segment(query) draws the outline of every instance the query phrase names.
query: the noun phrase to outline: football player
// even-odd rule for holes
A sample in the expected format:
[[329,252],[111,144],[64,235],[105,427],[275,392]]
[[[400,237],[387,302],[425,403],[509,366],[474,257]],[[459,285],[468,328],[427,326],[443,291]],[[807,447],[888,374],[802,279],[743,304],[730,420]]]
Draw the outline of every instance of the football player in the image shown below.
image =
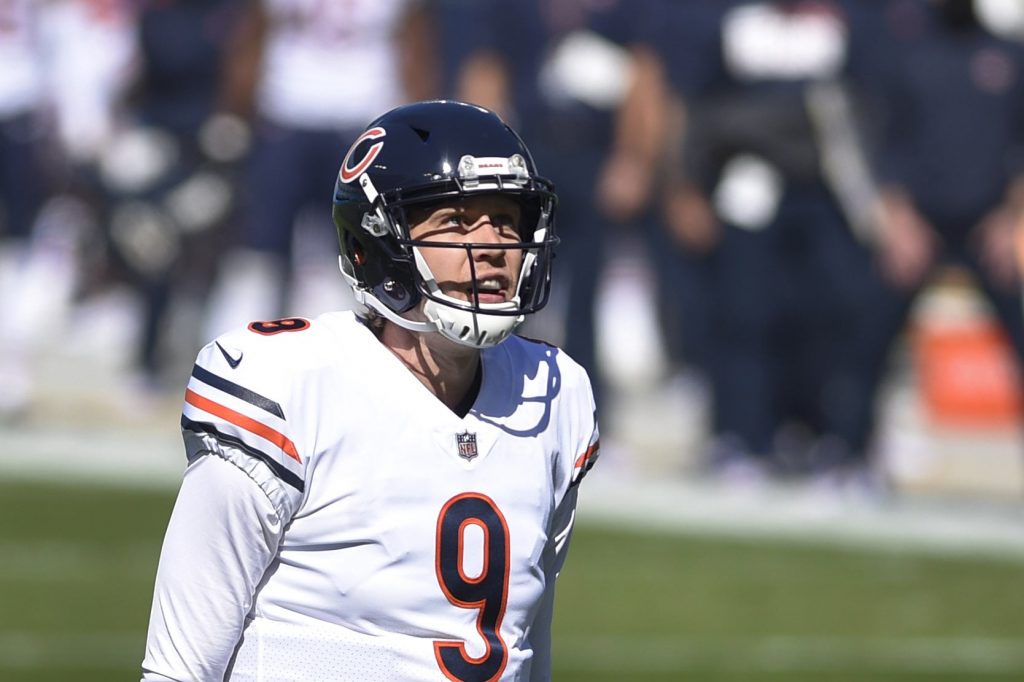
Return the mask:
[[487,109],[454,101],[431,101],[398,107],[372,122],[347,152],[336,180],[333,215],[340,241],[342,274],[353,290],[357,310],[255,323],[220,337],[201,350],[186,391],[182,422],[188,465],[162,548],[142,680],[548,680],[555,579],[565,559],[574,519],[578,485],[597,457],[598,431],[589,377],[559,349],[513,335],[520,321],[546,304],[551,274],[556,197],[517,134]]

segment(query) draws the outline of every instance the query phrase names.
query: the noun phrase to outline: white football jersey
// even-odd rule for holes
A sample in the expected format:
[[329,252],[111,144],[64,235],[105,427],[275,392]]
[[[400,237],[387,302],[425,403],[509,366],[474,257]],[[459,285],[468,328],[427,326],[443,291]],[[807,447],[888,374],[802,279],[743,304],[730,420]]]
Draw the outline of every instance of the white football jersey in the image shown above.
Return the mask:
[[263,0],[270,24],[263,56],[263,73],[257,95],[261,112],[273,122],[298,128],[362,128],[366,122],[404,101],[401,85],[397,31],[412,0]]
[[[598,456],[598,431],[589,380],[581,368],[555,347],[515,337],[483,352],[480,393],[464,419],[442,404],[350,311],[260,324],[221,337],[201,351],[186,392],[182,423],[190,464],[161,555],[143,679],[218,679],[247,680],[545,680],[550,678],[550,627],[554,582],[565,556],[574,517],[577,485]],[[225,497],[252,497],[252,510]]]

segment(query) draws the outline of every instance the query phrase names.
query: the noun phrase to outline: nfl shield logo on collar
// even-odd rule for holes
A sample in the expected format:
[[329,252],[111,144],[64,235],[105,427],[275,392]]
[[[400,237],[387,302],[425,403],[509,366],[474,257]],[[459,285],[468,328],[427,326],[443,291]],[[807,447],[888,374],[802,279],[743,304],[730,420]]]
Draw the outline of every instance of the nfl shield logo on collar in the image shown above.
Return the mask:
[[470,433],[468,430],[461,433],[457,433],[456,437],[459,456],[470,461],[478,456],[477,438],[475,433]]

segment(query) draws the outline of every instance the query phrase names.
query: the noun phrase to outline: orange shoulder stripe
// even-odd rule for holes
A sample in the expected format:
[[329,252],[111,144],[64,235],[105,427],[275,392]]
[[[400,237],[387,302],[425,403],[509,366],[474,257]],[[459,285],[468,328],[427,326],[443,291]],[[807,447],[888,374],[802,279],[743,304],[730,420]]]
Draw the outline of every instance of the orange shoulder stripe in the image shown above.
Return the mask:
[[301,464],[301,459],[293,442],[283,434],[253,419],[202,396],[190,389],[186,389],[185,398],[186,402],[198,408],[221,418],[274,444],[290,457]]
[[587,450],[578,457],[574,465],[575,468],[583,467],[599,448],[600,441],[598,440],[589,446]]

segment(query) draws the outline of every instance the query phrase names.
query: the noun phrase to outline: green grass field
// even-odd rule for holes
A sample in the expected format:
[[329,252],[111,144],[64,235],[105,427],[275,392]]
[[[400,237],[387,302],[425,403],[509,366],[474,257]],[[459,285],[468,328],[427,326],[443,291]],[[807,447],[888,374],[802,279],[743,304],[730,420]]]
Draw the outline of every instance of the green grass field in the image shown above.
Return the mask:
[[[560,585],[555,638],[556,681],[567,682],[674,680],[815,680],[1022,680],[1024,671],[1024,567],[1018,562],[820,548],[800,545],[602,530],[582,525]],[[174,493],[4,482],[0,490],[0,679],[6,682],[65,680],[102,681],[137,679],[160,541]]]

